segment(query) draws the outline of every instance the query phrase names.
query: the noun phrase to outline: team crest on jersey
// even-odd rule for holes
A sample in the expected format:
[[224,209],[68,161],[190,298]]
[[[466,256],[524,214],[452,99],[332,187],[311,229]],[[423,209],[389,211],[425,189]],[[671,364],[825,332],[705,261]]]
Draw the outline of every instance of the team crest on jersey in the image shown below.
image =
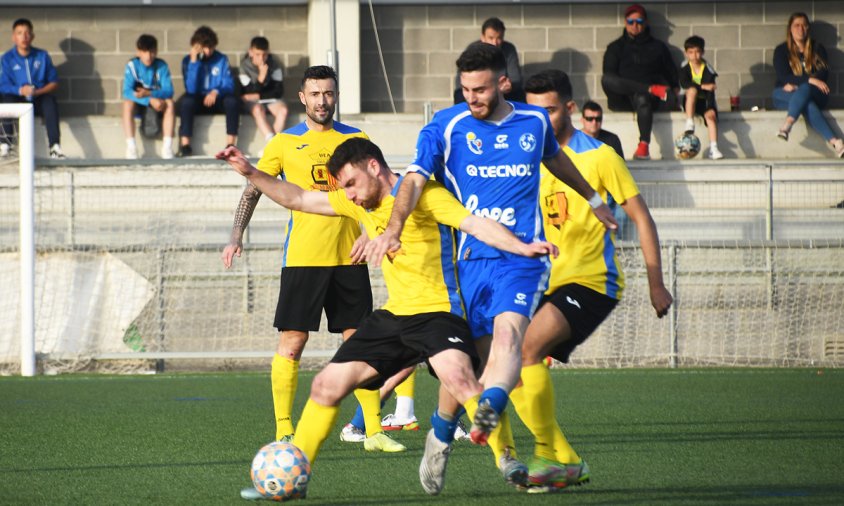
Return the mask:
[[39,69],[41,65],[41,61],[37,60],[33,62],[33,66],[35,70]]
[[337,189],[337,183],[334,177],[329,172],[326,165],[322,164],[312,165],[312,178],[314,182],[310,189],[321,191],[332,191]]
[[474,132],[468,132],[466,135],[467,146],[472,153],[479,155],[483,154],[482,145],[482,140],[478,138]]
[[211,71],[212,76],[216,76],[220,75],[220,71],[221,72],[219,67],[213,67]]
[[534,135],[530,133],[525,133],[520,137],[519,142],[520,147],[526,152],[532,152],[536,147],[537,143],[536,139]]

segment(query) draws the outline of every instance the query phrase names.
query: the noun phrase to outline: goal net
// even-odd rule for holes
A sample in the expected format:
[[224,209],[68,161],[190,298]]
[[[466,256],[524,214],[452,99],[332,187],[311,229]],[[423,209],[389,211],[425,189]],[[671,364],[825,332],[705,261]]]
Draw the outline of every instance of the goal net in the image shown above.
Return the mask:
[[[71,163],[43,166],[34,171],[34,271],[31,292],[34,303],[33,348],[38,373],[83,370],[151,371],[166,368],[223,368],[266,367],[279,339],[272,323],[276,304],[287,210],[262,197],[245,237],[244,252],[230,271],[224,269],[220,258],[245,181],[219,162],[170,161],[157,165],[67,166]],[[844,365],[844,210],[835,207],[844,197],[844,176],[821,168],[796,171],[789,167],[729,169],[716,173],[699,170],[633,171],[660,229],[665,279],[677,301],[670,316],[657,320],[650,305],[645,271],[635,235],[625,237],[619,252],[628,278],[624,299],[596,334],[571,356],[574,366],[759,365]],[[0,303],[0,374],[21,373],[24,292],[18,288],[22,262],[21,179],[17,146],[0,164],[0,278],[8,284]],[[307,360],[321,361],[332,355],[342,338],[327,331],[312,335],[306,347]],[[371,272],[376,307],[387,299],[379,271]],[[735,180],[742,170],[746,180]]]

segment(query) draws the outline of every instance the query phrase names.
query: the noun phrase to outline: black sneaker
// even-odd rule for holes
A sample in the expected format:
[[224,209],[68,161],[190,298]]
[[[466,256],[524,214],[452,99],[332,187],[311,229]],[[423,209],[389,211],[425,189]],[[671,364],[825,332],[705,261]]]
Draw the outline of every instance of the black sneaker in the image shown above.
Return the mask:
[[192,149],[190,145],[185,145],[181,146],[179,151],[178,156],[183,158],[185,157],[189,157],[193,155]]

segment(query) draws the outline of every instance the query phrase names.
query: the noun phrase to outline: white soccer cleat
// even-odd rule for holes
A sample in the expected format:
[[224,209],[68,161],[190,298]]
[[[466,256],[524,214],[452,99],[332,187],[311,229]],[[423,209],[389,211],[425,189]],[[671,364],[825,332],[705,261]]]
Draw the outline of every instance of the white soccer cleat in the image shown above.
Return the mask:
[[426,493],[430,495],[436,495],[440,493],[444,486],[446,468],[449,456],[452,450],[452,445],[444,443],[437,439],[433,429],[430,429],[426,437],[425,447],[419,470],[419,475],[421,484]]
[[341,431],[340,436],[340,440],[346,442],[354,443],[358,443],[363,442],[366,438],[366,432],[362,429],[358,428],[353,425],[349,423],[345,425]]
[[454,436],[454,440],[456,441],[471,440],[470,434],[461,418],[458,421]]
[[388,431],[399,431],[403,430],[408,431],[419,431],[418,419],[414,416],[409,418],[401,419],[394,414],[388,414],[382,419],[381,424],[383,430]]
[[507,448],[499,459],[499,468],[506,483],[519,489],[524,489],[528,483],[528,475],[529,471],[527,466],[511,455],[510,448]]

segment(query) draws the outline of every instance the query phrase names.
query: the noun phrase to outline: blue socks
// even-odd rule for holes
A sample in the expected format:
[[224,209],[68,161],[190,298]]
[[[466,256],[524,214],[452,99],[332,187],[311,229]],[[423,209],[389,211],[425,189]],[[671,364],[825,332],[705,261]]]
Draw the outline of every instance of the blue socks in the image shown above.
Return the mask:
[[438,440],[449,445],[453,442],[458,419],[441,413],[436,409],[431,418],[431,422],[434,433]]
[[498,414],[501,414],[506,408],[508,401],[508,395],[506,391],[499,387],[490,387],[482,392],[478,402],[479,405],[485,402],[489,404]]
[[[353,417],[349,423],[358,429],[365,430],[365,423],[363,414],[361,406],[358,404],[356,411]],[[381,400],[381,407],[385,406],[386,399]]]

